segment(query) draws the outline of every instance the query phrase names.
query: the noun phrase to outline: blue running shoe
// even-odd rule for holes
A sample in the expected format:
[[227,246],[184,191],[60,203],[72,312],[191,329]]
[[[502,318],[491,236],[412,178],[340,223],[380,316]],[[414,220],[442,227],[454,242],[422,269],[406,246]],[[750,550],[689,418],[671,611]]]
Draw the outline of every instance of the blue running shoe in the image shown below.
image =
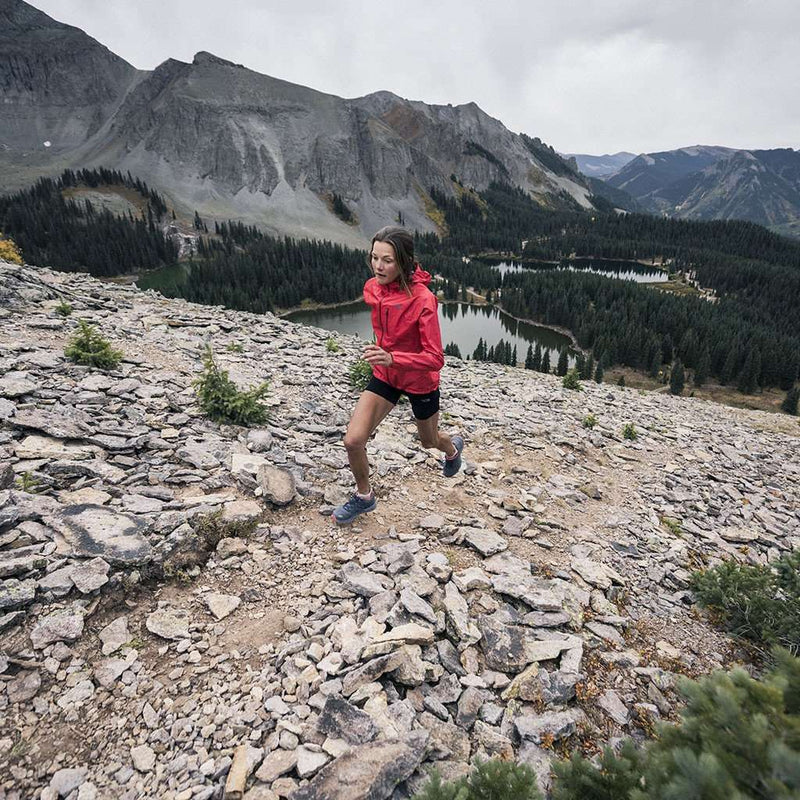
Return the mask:
[[445,477],[454,477],[459,471],[462,465],[462,460],[461,456],[464,446],[464,442],[461,436],[457,435],[452,437],[452,443],[456,449],[456,453],[455,457],[451,459],[445,458],[443,466],[443,473]]
[[342,525],[351,523],[355,518],[361,514],[373,511],[377,506],[377,502],[374,493],[371,498],[367,500],[363,499],[355,492],[348,501],[335,509],[332,514],[332,518],[337,524]]

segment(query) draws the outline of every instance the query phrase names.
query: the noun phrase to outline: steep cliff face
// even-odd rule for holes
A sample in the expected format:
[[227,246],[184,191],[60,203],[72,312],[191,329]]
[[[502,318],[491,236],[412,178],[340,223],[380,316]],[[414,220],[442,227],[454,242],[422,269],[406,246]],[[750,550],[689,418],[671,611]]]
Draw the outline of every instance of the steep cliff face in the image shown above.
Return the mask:
[[[190,64],[169,59],[151,72],[139,72],[80,31],[57,22],[19,0],[0,0],[0,18],[9,22],[0,42],[8,44],[0,62],[0,80],[4,103],[13,107],[0,126],[0,140],[7,148],[0,156],[5,189],[12,190],[63,167],[102,166],[131,171],[170,197],[178,209],[216,219],[237,218],[277,233],[328,238],[360,246],[374,229],[402,216],[408,226],[423,230],[436,229],[425,209],[425,195],[432,186],[447,194],[454,191],[452,177],[481,191],[495,180],[504,180],[522,187],[549,206],[591,206],[586,181],[574,172],[558,173],[524,145],[524,141],[472,103],[460,106],[431,106],[382,92],[355,99],[344,99],[266,76],[201,51]],[[333,193],[339,194],[358,219],[355,225],[344,224],[329,209]],[[19,150],[34,150],[34,158],[21,158]]]
[[138,74],[136,69],[78,29],[58,22],[20,0],[0,0],[0,90],[4,111],[0,118],[0,145],[6,149],[25,152],[51,148],[53,153],[68,151],[83,143],[100,129]]

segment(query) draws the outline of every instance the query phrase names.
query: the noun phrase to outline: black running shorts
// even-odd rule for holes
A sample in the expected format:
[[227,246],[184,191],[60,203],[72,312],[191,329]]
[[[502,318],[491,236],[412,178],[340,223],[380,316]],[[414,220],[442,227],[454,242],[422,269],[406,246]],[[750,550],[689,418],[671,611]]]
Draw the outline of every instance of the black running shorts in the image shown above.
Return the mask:
[[440,407],[440,393],[439,388],[427,394],[414,394],[396,388],[374,376],[370,380],[365,390],[374,393],[396,405],[403,393],[408,396],[414,417],[418,420],[426,420],[438,412]]

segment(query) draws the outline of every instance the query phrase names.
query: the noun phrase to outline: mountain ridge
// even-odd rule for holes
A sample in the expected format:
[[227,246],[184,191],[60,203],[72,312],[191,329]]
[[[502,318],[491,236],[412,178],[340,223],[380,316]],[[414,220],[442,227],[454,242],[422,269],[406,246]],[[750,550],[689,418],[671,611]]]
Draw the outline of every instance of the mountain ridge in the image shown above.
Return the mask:
[[[361,247],[374,229],[397,219],[423,231],[436,231],[427,194],[431,187],[452,196],[458,191],[452,178],[481,190],[495,180],[508,180],[550,207],[591,207],[592,190],[582,175],[555,172],[524,144],[521,137],[471,103],[455,106],[408,101],[383,89],[360,98],[346,99],[261,74],[203,50],[189,63],[168,59],[151,71],[138,71],[78,29],[58,23],[19,0],[4,0],[5,6],[38,22],[35,36],[26,28],[0,38],[0,45],[11,41],[33,78],[24,99],[4,89],[6,116],[0,123],[0,163],[8,190],[31,183],[35,177],[69,167],[104,167],[132,172],[168,196],[180,211],[213,219],[236,218],[271,232],[325,238]],[[59,88],[55,99],[67,121],[59,128],[47,115],[36,117],[46,85],[47,41],[60,38],[69,29],[60,71],[72,78]],[[329,202],[335,192],[356,216],[356,225],[347,225],[332,213]],[[0,86],[10,86],[20,66],[7,56],[0,59]],[[107,85],[94,86],[94,74],[111,75]],[[104,102],[88,102],[98,89]],[[70,52],[79,66],[70,71]]]
[[649,212],[695,220],[740,219],[764,225],[780,233],[797,236],[800,232],[800,152],[789,148],[778,148],[766,150],[697,145],[674,150],[640,155],[613,174],[603,179],[610,185],[628,192]]

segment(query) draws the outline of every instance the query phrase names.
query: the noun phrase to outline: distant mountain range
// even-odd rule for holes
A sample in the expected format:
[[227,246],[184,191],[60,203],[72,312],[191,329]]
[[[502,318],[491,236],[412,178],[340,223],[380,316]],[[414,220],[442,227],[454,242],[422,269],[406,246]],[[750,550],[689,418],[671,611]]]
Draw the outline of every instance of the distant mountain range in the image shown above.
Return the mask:
[[[602,184],[597,187],[540,140],[513,133],[475,105],[429,105],[381,92],[354,99],[344,99],[269,77],[201,51],[190,64],[169,59],[152,71],[139,71],[77,28],[57,22],[21,0],[0,0],[0,185],[5,192],[28,185],[41,175],[56,175],[62,168],[101,166],[131,172],[165,194],[184,214],[197,210],[205,219],[238,219],[277,233],[323,238],[360,246],[375,229],[400,218],[411,228],[436,230],[436,212],[428,193],[431,187],[454,197],[466,185],[481,191],[497,179],[517,185],[550,208],[593,208],[592,195],[599,190],[621,199],[625,196]],[[333,213],[333,195],[339,196],[355,220],[348,223]]]
[[636,158],[636,154],[623,151],[617,153],[598,156],[586,154],[564,154],[565,158],[574,160],[579,171],[589,177],[602,178],[618,171],[629,162]]
[[642,154],[631,160],[616,172],[603,178],[609,185],[632,195],[646,211],[682,218],[702,220],[721,219],[741,219],[755,222],[787,235],[800,236],[800,152],[789,148],[768,150],[739,150],[726,147],[694,146],[670,151]]

